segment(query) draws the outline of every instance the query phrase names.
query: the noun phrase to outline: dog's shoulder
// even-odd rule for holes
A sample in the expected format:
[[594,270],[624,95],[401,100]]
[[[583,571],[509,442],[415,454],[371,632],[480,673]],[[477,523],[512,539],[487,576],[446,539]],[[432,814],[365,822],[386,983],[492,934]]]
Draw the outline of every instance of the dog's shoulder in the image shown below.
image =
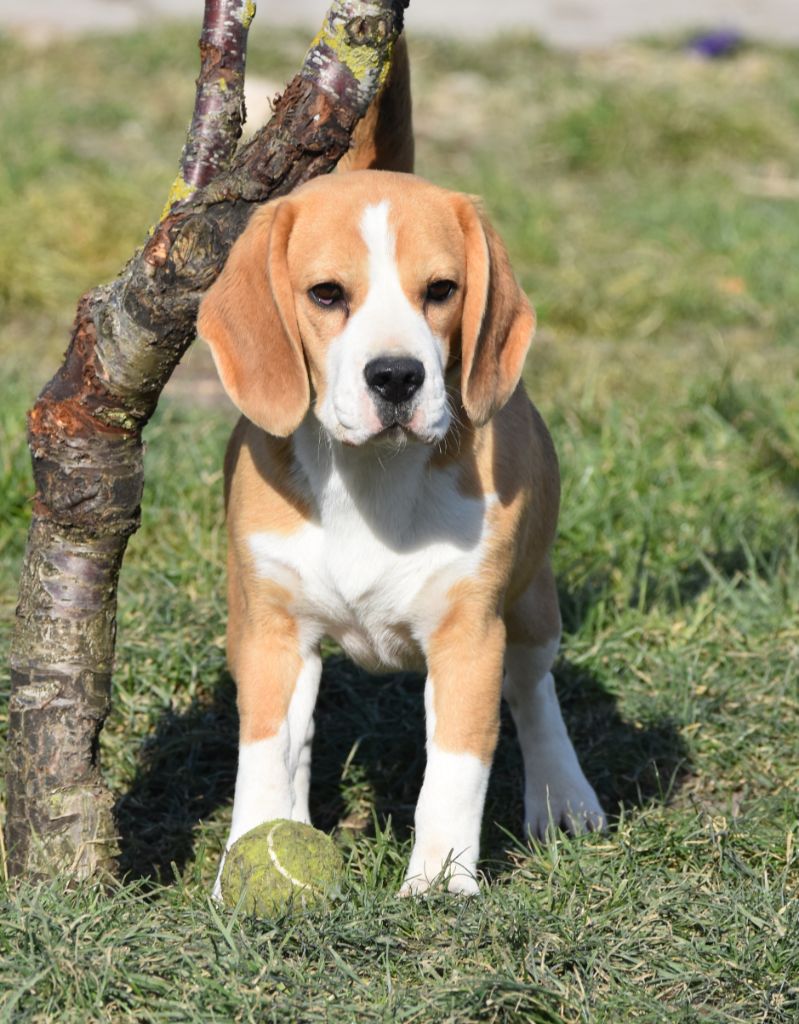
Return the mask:
[[560,501],[560,482],[558,462],[551,436],[540,414],[520,383],[507,403],[483,427],[466,432],[457,451],[440,453],[434,461],[439,469],[457,473],[459,493],[466,499],[479,499],[484,503],[486,519],[486,554],[481,565],[493,575],[498,590],[507,584],[512,592],[523,589],[544,563],[555,536]]
[[276,437],[267,433],[243,416],[237,422],[228,444],[224,466],[225,488],[225,506],[229,526],[234,535],[245,536],[253,531],[267,529],[275,533],[292,534],[302,528],[314,514],[313,498],[306,480],[296,465],[291,438]]
[[546,505],[552,517],[556,518],[559,499],[559,471],[557,458],[550,434],[540,414],[527,395],[524,386],[520,383],[507,403],[483,427],[461,431],[456,445],[444,445],[432,460],[432,465],[439,470],[457,468],[461,493],[467,497],[495,496],[502,508],[524,511],[533,495],[537,495],[542,505]]

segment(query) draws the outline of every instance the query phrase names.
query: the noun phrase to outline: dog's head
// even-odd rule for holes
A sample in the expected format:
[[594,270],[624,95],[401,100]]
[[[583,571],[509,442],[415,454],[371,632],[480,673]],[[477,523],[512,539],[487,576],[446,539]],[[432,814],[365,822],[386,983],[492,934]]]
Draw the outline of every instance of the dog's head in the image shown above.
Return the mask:
[[430,444],[444,439],[454,412],[446,381],[455,381],[464,411],[474,425],[484,424],[511,396],[520,377],[535,323],[533,310],[514,278],[504,246],[469,197],[441,189],[412,176],[378,171],[360,171],[317,179],[258,210],[232,249],[223,272],[202,301],[197,331],[210,344],[222,382],[234,403],[249,419],[270,433],[284,437],[296,429],[311,406],[328,433],[346,444],[361,445],[373,439],[411,437]]

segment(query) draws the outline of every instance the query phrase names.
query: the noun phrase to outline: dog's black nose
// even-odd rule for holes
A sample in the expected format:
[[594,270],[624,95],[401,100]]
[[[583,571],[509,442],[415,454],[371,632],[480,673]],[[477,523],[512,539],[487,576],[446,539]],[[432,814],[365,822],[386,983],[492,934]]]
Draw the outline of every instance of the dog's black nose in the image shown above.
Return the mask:
[[424,382],[425,374],[424,366],[419,360],[412,358],[381,357],[370,361],[365,367],[364,374],[368,387],[379,394],[386,402],[396,405],[406,402],[417,392]]

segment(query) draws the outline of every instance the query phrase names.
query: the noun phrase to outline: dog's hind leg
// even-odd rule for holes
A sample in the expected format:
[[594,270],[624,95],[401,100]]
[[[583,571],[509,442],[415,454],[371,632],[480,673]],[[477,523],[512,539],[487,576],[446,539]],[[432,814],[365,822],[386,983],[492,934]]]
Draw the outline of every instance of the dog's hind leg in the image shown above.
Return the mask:
[[525,829],[531,835],[542,838],[550,824],[564,828],[572,834],[605,827],[605,815],[593,789],[585,777],[563,721],[551,670],[559,647],[560,625],[556,586],[548,563],[506,614],[507,643],[503,692],[515,723],[523,756],[525,779]]

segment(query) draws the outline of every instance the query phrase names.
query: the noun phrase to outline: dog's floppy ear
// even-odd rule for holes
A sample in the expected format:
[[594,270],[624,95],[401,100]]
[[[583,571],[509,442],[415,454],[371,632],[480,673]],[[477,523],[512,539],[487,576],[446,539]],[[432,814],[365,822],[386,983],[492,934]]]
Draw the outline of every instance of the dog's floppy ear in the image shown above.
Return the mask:
[[286,258],[288,241],[293,222],[293,212],[289,202],[279,200],[268,204],[255,212],[246,228],[232,248],[224,269],[201,303],[198,318],[198,334],[210,345],[221,380],[230,398],[246,417],[269,433],[286,437],[298,427],[310,405],[310,386],[295,311]]
[[466,245],[466,284],[461,332],[461,395],[464,408],[470,420],[477,426],[483,425],[509,400],[519,381],[535,327],[535,314],[526,296],[515,279],[504,244],[484,218],[471,198],[463,195],[459,212]]

